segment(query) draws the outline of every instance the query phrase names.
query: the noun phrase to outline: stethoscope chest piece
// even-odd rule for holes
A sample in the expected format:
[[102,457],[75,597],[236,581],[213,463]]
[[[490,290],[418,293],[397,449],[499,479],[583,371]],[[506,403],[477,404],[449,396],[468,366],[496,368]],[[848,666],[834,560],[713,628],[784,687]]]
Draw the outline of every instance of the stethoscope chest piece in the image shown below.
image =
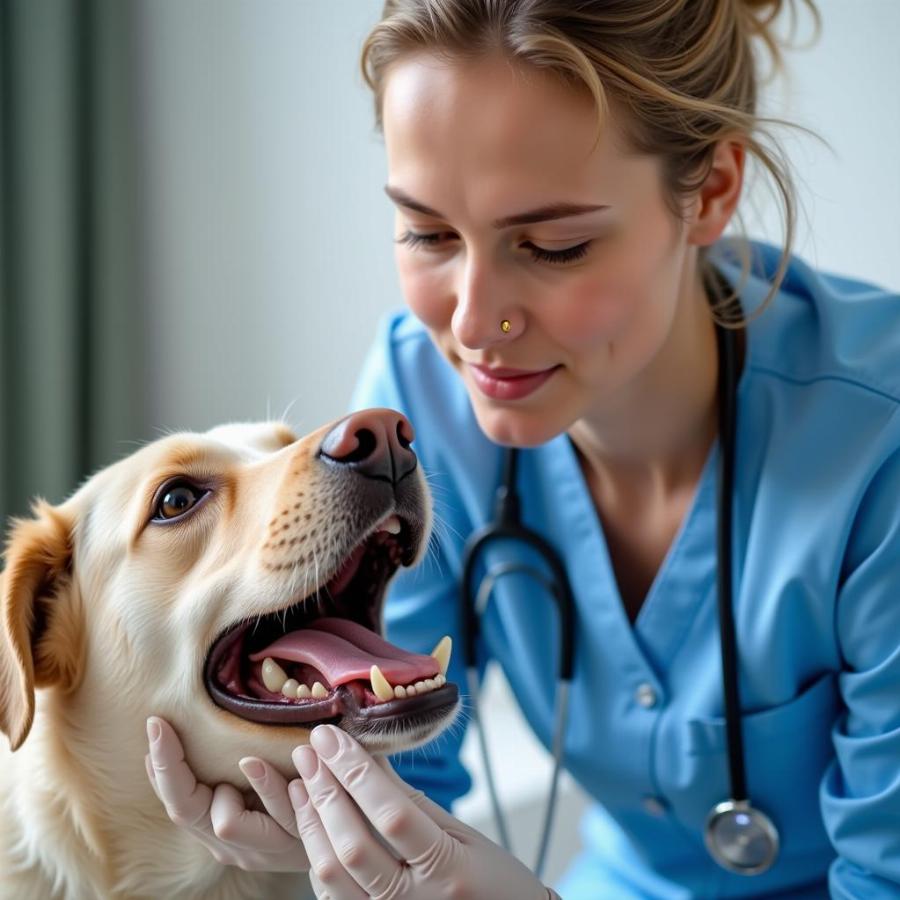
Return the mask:
[[752,807],[747,800],[728,800],[716,805],[707,818],[704,831],[705,842],[708,850],[717,863],[731,872],[747,876],[760,874],[770,868],[778,855],[779,845],[778,833],[772,821],[761,811]]

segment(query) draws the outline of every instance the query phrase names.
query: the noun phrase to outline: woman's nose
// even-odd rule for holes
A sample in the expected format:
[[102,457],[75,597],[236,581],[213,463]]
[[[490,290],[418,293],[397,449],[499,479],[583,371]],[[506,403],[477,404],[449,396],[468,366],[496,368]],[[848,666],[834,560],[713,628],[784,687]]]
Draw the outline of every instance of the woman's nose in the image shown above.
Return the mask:
[[[500,273],[488,265],[469,261],[461,275],[457,286],[455,307],[451,319],[451,329],[458,342],[469,349],[484,349],[494,344],[508,342],[513,336],[514,324],[520,318],[515,310],[515,304],[508,302],[504,283]],[[503,322],[509,323],[505,328]]]

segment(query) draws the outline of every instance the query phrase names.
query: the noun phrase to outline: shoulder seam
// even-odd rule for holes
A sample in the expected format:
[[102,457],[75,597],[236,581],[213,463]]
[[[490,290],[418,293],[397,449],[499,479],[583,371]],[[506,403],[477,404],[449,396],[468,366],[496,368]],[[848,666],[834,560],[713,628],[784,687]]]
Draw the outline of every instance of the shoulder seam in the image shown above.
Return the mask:
[[850,385],[868,393],[881,397],[896,404],[900,404],[900,396],[887,390],[842,375],[826,374],[815,375],[808,378],[801,378],[789,375],[779,371],[755,364],[749,367],[750,371],[775,378],[796,385],[809,385],[823,381],[835,381]]
[[[390,344],[394,345],[413,340],[429,339],[428,333],[419,321],[406,309],[401,308],[390,311],[386,316],[389,323],[388,335]],[[404,333],[397,335],[399,329],[404,329]],[[408,331],[411,322],[414,328]]]

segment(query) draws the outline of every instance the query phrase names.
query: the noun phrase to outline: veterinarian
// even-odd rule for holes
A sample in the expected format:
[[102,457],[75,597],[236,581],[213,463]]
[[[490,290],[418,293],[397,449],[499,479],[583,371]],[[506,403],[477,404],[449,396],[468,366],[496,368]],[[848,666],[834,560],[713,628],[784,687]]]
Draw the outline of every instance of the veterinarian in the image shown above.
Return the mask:
[[[392,406],[408,416],[437,502],[436,556],[393,582],[385,613],[391,641],[426,654],[442,634],[454,638],[448,680],[467,683],[459,598],[467,538],[493,522],[498,485],[517,489],[521,520],[558,552],[573,594],[572,677],[564,697],[557,687],[562,638],[558,606],[522,571],[495,580],[474,644],[475,665],[499,662],[537,738],[553,750],[561,695],[569,708],[557,756],[595,802],[582,824],[583,851],[555,890],[567,900],[712,897],[897,898],[900,887],[900,298],[861,282],[816,270],[792,254],[796,205],[789,170],[756,110],[761,49],[780,59],[772,22],[781,0],[596,0],[391,0],[364,46],[363,65],[386,141],[389,197],[396,207],[396,260],[408,310],[385,321],[361,375],[353,406]],[[309,867],[317,896],[333,898],[466,896],[526,900],[550,896],[550,890],[511,855],[450,816],[451,803],[471,787],[458,755],[464,729],[454,728],[426,750],[395,759],[396,774],[332,726],[321,726],[294,756],[300,778],[288,785],[263,759],[242,763],[270,816],[195,784],[174,732],[151,721],[151,753],[160,795],[195,800],[190,827],[218,858],[244,868]],[[784,236],[777,246],[723,236],[736,216],[750,158],[775,187],[784,209]],[[528,543],[504,538],[487,547],[476,567],[482,576],[510,561],[548,569]]]

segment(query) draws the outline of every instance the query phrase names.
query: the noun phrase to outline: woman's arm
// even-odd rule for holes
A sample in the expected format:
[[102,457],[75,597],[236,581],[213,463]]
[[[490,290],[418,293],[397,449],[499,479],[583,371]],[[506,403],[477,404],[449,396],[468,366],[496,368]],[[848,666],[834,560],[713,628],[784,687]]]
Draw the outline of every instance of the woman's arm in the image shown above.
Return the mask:
[[[888,458],[864,495],[848,544],[835,611],[836,632],[843,661],[839,684],[846,711],[832,730],[836,758],[824,775],[820,795],[824,824],[839,856],[830,869],[830,891],[837,900],[856,900],[860,897],[893,898],[900,896],[900,449]],[[900,413],[895,413],[893,425],[900,426]]]

